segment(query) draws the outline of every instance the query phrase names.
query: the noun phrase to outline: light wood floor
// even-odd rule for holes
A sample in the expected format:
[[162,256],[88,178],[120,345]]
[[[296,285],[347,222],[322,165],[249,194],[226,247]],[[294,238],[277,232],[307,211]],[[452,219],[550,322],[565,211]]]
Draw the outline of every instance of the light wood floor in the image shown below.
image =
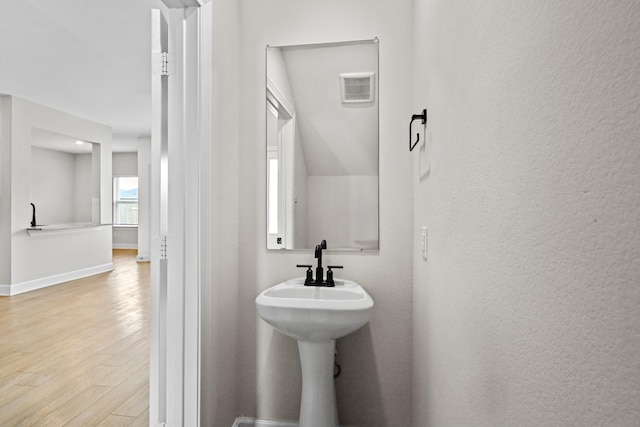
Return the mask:
[[148,426],[149,340],[150,267],[148,263],[135,263],[135,250],[114,250],[114,271],[10,297],[0,297],[0,426]]

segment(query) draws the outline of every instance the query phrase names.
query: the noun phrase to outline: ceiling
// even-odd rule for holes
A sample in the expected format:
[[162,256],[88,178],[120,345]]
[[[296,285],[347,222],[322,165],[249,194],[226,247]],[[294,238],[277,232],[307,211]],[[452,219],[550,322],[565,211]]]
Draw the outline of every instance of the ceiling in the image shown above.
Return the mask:
[[31,133],[31,146],[74,154],[88,154],[92,153],[92,143],[89,141],[82,141],[68,136],[45,130],[36,128],[32,128]]
[[109,126],[113,131],[113,148],[115,152],[136,151],[138,137],[149,137],[151,128],[150,29],[151,0],[111,0],[105,1],[69,0],[2,0],[0,4],[0,93],[12,95]]

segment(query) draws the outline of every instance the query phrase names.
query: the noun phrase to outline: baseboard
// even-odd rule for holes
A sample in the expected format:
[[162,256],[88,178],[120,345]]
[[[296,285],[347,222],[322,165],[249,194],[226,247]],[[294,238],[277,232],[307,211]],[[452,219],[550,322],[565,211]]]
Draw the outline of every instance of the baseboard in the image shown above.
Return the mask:
[[47,287],[69,281],[113,270],[114,266],[113,263],[106,263],[106,264],[55,275],[15,284],[7,285],[0,285],[0,296],[11,296]]
[[233,427],[243,427],[252,426],[255,424],[255,420],[253,418],[239,417],[237,418],[236,418],[232,426]]
[[296,422],[276,420],[262,420],[253,418],[245,417],[238,417],[235,421],[232,427],[298,427],[299,424]]
[[148,256],[139,255],[137,256],[136,257],[136,261],[139,262],[150,262],[150,257]]
[[[263,420],[247,417],[237,417],[232,427],[298,427],[300,423],[292,421],[272,420]],[[339,427],[351,427],[342,425]]]
[[135,243],[113,243],[112,248],[115,249],[138,249],[138,245]]

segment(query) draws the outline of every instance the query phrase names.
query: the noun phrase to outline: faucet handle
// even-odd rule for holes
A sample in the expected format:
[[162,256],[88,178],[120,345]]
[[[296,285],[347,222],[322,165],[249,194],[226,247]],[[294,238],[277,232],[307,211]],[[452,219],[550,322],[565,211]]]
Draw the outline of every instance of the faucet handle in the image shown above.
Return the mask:
[[307,268],[305,281],[305,285],[307,285],[313,282],[313,278],[312,273],[313,275],[312,269],[312,265],[305,265],[297,264],[297,267],[302,268]]
[[342,266],[337,266],[333,265],[335,266],[327,266],[327,281],[326,279],[327,286],[331,287],[335,286],[335,282],[333,278],[333,273],[332,269],[341,269],[344,267]]

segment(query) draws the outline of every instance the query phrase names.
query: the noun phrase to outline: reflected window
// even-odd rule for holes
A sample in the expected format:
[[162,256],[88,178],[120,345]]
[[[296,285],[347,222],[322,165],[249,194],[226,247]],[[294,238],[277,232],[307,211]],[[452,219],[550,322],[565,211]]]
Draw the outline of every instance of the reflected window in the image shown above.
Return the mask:
[[138,225],[138,177],[113,177],[113,225]]
[[279,174],[278,167],[278,158],[269,159],[267,169],[268,167],[268,234],[278,234],[278,221],[279,217],[278,210],[279,200],[278,195],[279,191],[278,174]]

